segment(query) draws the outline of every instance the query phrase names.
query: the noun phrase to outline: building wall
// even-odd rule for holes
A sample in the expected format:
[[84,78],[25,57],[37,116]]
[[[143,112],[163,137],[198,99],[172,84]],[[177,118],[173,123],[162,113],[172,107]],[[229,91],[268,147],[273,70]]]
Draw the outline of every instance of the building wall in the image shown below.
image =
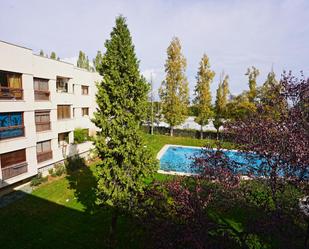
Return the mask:
[[[0,140],[0,155],[8,152],[15,151],[19,149],[26,149],[26,158],[28,165],[28,172],[2,181],[2,170],[0,170],[0,188],[33,176],[57,162],[63,160],[65,156],[71,156],[77,153],[83,153],[88,152],[93,145],[89,142],[77,145],[73,144],[74,140],[73,132],[75,128],[87,128],[93,134],[96,130],[94,124],[90,121],[96,108],[95,98],[96,88],[95,83],[101,81],[101,75],[78,68],[71,64],[55,60],[50,59],[33,54],[32,50],[0,41],[0,71],[5,71],[21,73],[22,75],[23,100],[12,100],[0,99],[0,113],[7,112],[23,112],[24,116],[25,136]],[[34,96],[34,88],[33,77],[48,79],[50,95],[49,101],[35,101]],[[36,132],[35,119],[35,110],[50,110],[51,130],[40,132]],[[36,146],[37,142],[45,141],[51,139],[51,146],[53,155],[52,159],[39,163],[37,161]],[[57,120],[57,105],[62,104],[70,105],[71,111],[71,119]],[[56,92],[56,82],[57,76],[70,78],[68,85],[68,93]],[[64,148],[58,146],[58,134],[63,132],[69,132],[70,144]],[[81,85],[89,86],[89,95],[81,95]],[[89,107],[89,116],[82,116],[81,107]],[[75,108],[75,116],[73,117],[73,108]]]

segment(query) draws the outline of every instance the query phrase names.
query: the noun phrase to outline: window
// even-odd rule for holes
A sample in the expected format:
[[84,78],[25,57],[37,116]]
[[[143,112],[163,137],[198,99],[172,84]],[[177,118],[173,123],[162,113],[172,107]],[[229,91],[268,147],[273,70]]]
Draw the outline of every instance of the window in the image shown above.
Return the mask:
[[35,111],[35,117],[36,131],[39,132],[44,131],[51,130],[50,115],[50,111],[46,110],[42,110],[38,111]]
[[47,79],[35,78],[34,79],[34,86],[35,100],[49,100],[50,92],[49,93],[48,81]]
[[0,139],[12,138],[15,137],[24,136],[24,128],[23,113],[21,112],[15,112],[13,113],[0,113]]
[[89,93],[89,87],[84,85],[81,86],[82,94],[83,95],[88,95]]
[[82,116],[89,116],[89,108],[82,108]]
[[27,172],[26,153],[26,149],[21,149],[23,150],[19,150],[3,154],[0,155],[1,166],[2,174],[2,179],[4,180]]
[[59,133],[58,136],[58,142],[59,146],[61,146],[69,144],[69,132],[64,132],[66,133]]
[[57,93],[58,92],[63,92],[67,93],[68,91],[68,84],[69,78],[59,77],[57,77],[56,82]]
[[57,118],[60,119],[67,119],[71,118],[70,109],[70,105],[57,105]]
[[22,75],[18,73],[14,73],[10,72],[0,71],[0,99],[21,99],[23,98],[22,79]]
[[49,141],[38,142],[36,146],[37,156],[37,160],[38,162],[42,162],[47,160],[52,159],[51,141],[52,140],[47,140]]

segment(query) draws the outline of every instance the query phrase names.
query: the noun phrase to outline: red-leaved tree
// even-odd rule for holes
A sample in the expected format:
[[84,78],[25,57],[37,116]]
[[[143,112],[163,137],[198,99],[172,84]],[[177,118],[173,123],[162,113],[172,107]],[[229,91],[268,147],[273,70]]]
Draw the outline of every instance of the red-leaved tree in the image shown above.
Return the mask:
[[[277,199],[277,195],[279,191],[283,191],[287,183],[295,184],[299,186],[308,180],[309,174],[309,79],[303,76],[299,79],[295,77],[290,73],[284,73],[280,81],[280,91],[266,108],[262,103],[257,105],[257,111],[244,119],[237,119],[231,122],[226,123],[226,132],[232,136],[235,143],[239,145],[242,151],[251,155],[254,153],[255,157],[259,159],[261,163],[255,165],[251,164],[247,164],[247,173],[256,176],[262,176],[269,184],[273,200],[278,211],[280,208],[280,204]],[[280,113],[274,117],[269,113],[269,105],[276,107],[280,104],[285,103],[279,111]]]

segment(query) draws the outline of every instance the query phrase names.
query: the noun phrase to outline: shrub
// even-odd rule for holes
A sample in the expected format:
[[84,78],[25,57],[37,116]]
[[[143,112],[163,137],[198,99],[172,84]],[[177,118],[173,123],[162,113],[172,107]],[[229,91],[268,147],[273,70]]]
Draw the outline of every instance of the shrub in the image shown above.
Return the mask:
[[[177,136],[181,137],[200,138],[200,132],[199,130],[191,129],[174,129],[173,131],[173,135],[177,137]],[[154,128],[154,134],[164,135],[169,134],[170,130],[170,128],[166,127],[161,127],[157,126],[155,127]],[[217,138],[217,134],[216,131],[204,131],[203,133],[203,137],[206,139],[215,139]],[[220,137],[225,140],[228,141],[233,141],[233,137],[222,132],[220,132]],[[147,133],[150,133],[150,127],[145,125],[143,126],[142,127],[143,131]]]
[[52,168],[51,167],[48,171],[49,175],[53,176],[54,172],[54,169]]
[[88,129],[76,128],[74,131],[74,143],[79,144],[90,140],[89,131]]
[[64,164],[60,163],[56,163],[58,164],[55,164],[54,168],[55,172],[54,171],[55,176],[60,176],[66,173],[66,169]]
[[42,183],[47,181],[47,177],[43,177],[41,172],[39,173],[34,177],[32,179],[30,183],[30,186],[37,186],[41,184]]

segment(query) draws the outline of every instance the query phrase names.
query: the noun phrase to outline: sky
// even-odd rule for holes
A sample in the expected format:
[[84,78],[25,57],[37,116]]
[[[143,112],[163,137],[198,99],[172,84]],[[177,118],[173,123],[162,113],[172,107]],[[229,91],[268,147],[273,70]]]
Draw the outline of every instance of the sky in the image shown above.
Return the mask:
[[152,74],[155,94],[165,76],[164,65],[167,56],[166,50],[173,37],[178,36],[182,45],[182,51],[187,60],[187,67],[186,74],[190,85],[191,101],[194,96],[194,88],[199,62],[204,52],[209,56],[212,69],[217,73],[211,87],[214,98],[220,75],[223,70],[230,78],[229,86],[232,94],[238,94],[248,88],[248,81],[245,73],[248,67],[253,66],[257,67],[261,73],[257,81],[260,86],[265,80],[268,72],[273,68],[279,79],[283,70],[292,70],[296,76],[302,70],[305,76],[309,76],[309,0],[159,0],[27,0],[0,0],[0,40],[27,47],[33,49],[34,53],[38,53],[41,48],[47,53],[54,51],[63,60],[75,63],[79,50],[85,51],[91,60],[95,56],[98,49],[104,52],[104,41],[110,37],[110,33],[115,23],[115,18],[120,14],[126,17],[140,63],[140,70],[148,80]]

